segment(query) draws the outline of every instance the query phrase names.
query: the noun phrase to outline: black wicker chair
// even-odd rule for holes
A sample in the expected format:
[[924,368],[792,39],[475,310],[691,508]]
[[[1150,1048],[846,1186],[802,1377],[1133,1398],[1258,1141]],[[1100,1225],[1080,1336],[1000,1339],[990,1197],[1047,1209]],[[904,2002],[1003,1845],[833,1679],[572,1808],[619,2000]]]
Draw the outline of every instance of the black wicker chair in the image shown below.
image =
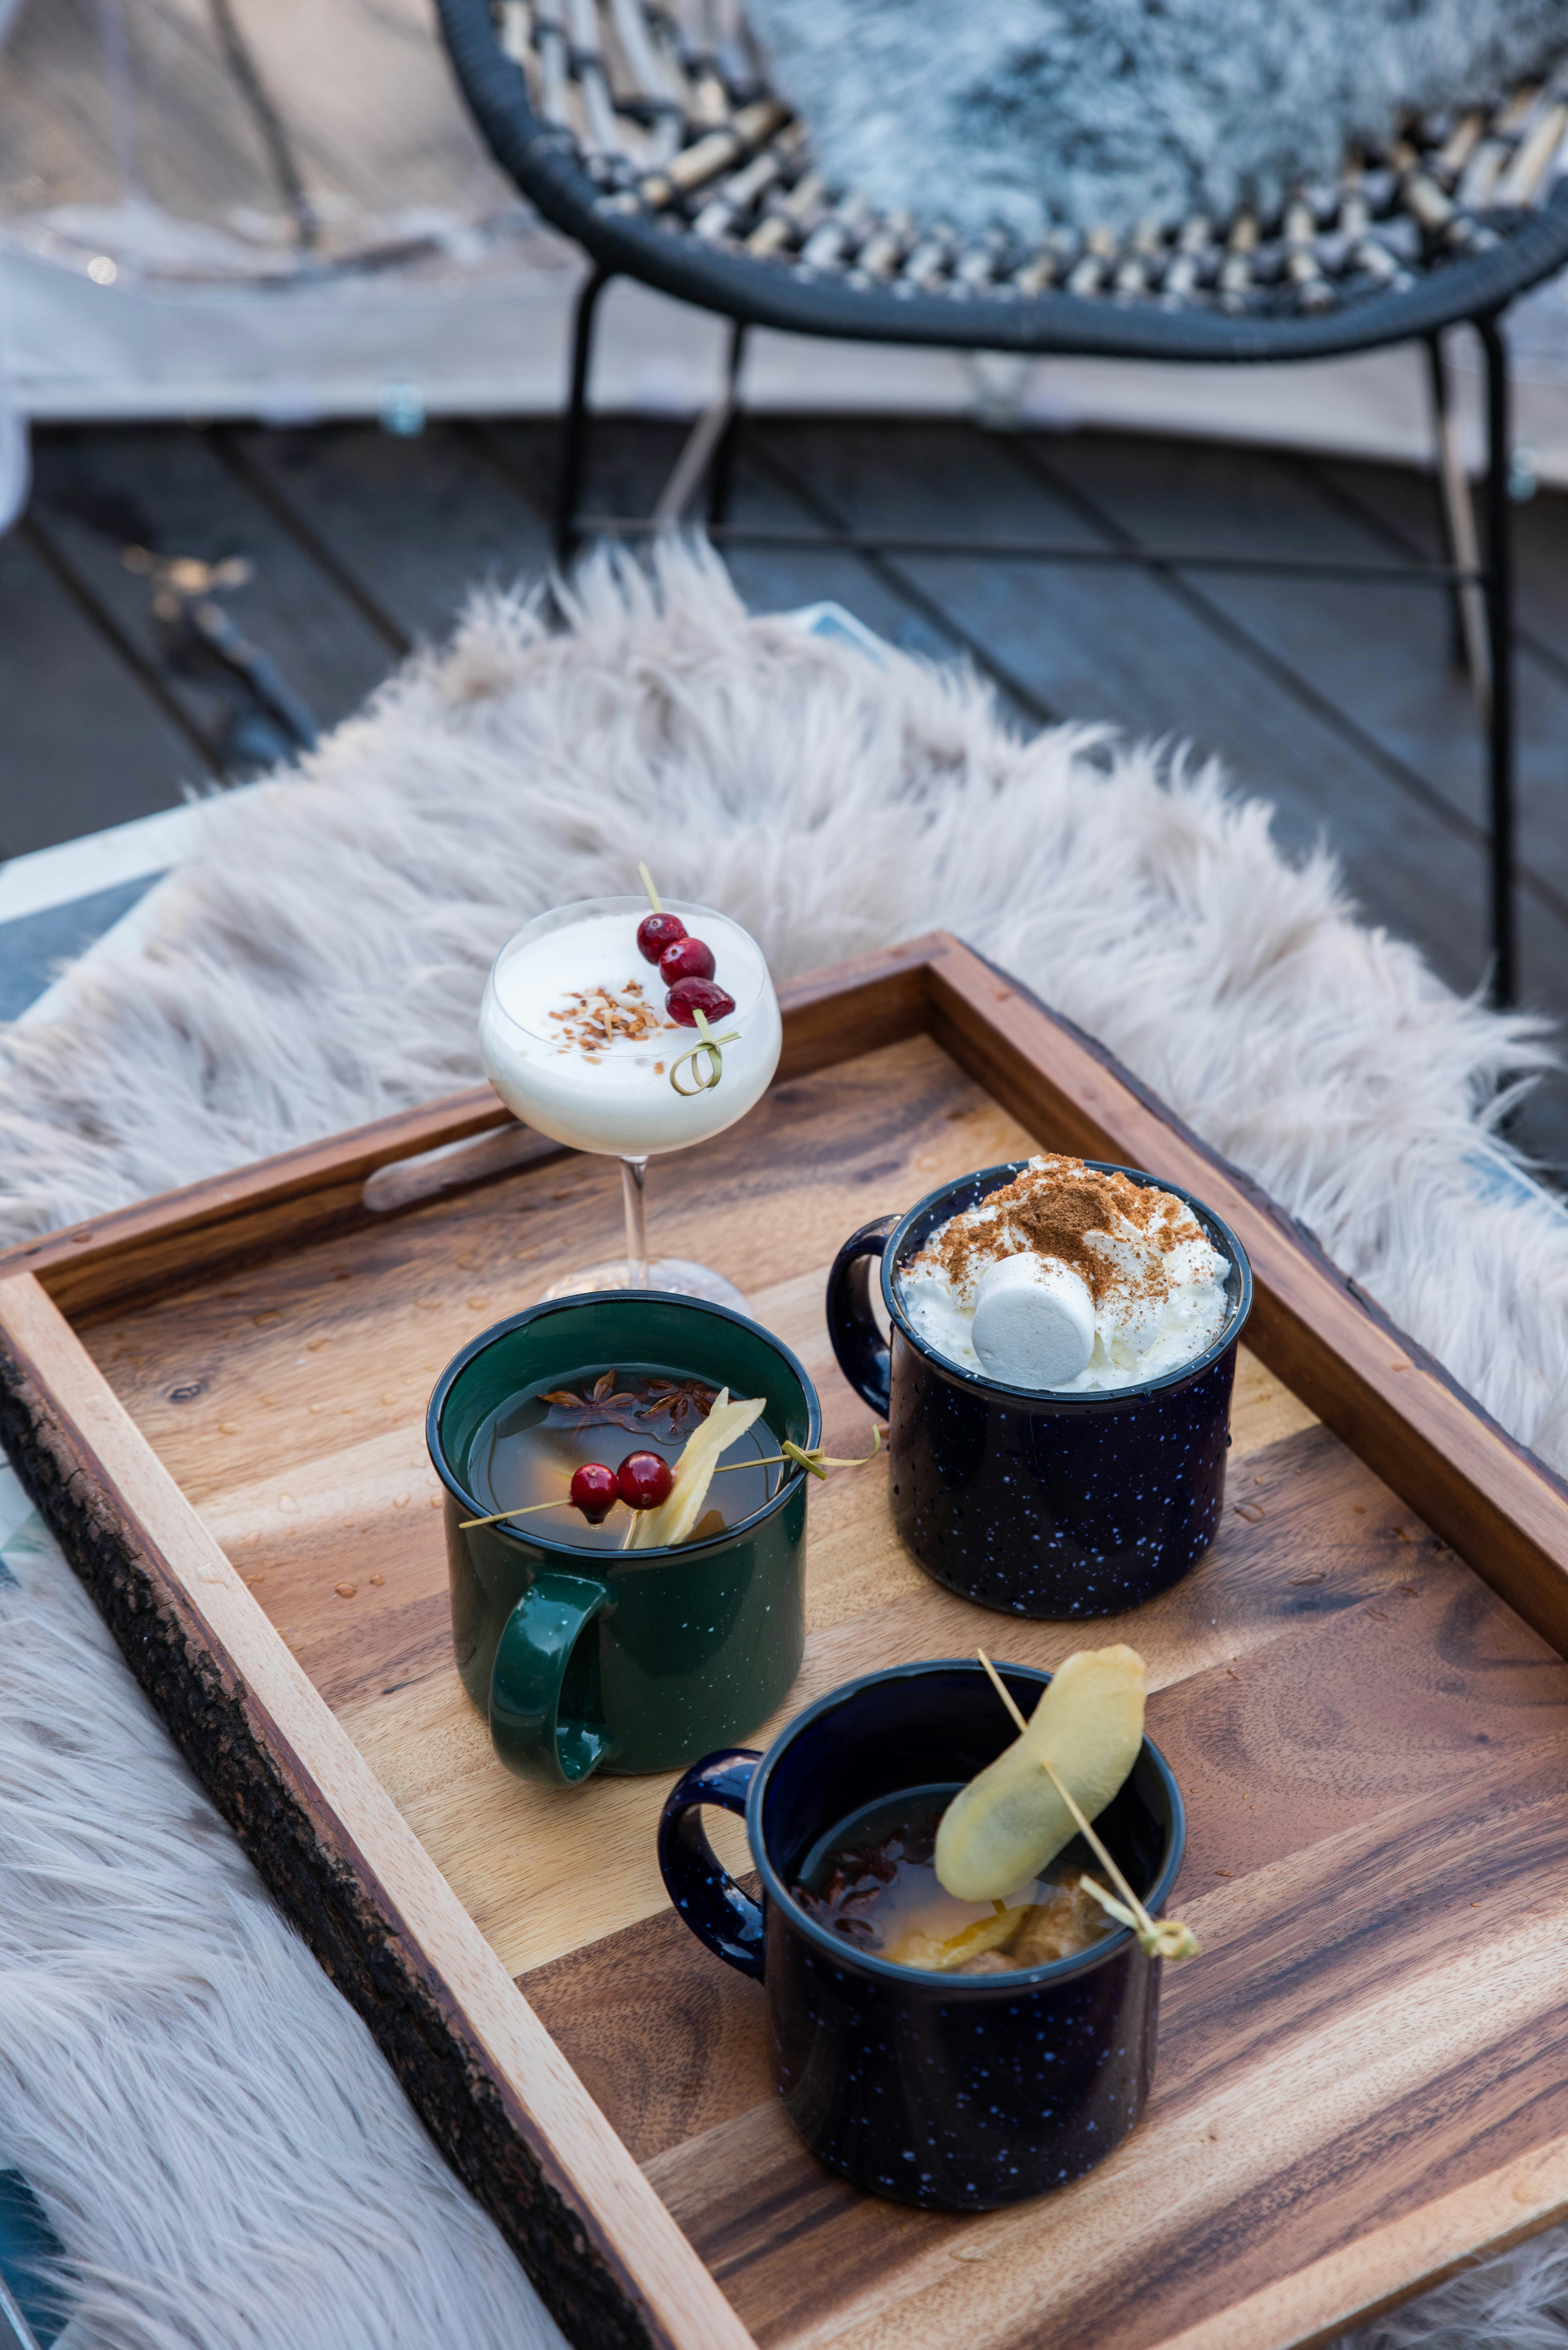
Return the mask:
[[[1430,353],[1448,561],[1440,567],[1201,557],[1169,549],[1105,549],[846,533],[831,542],[871,553],[980,553],[992,559],[1112,562],[1435,585],[1449,591],[1489,733],[1492,994],[1511,1003],[1517,977],[1512,884],[1514,713],[1509,366],[1500,320],[1514,297],[1568,262],[1568,72],[1544,77],[1469,113],[1410,122],[1386,154],[1351,159],[1335,184],[1302,189],[1272,221],[1249,214],[1127,238],[1063,227],[1033,251],[879,214],[863,197],[829,187],[813,166],[804,128],[770,91],[731,0],[437,0],[458,78],[497,160],[546,219],[584,244],[595,266],[578,299],[557,508],[557,547],[565,558],[579,540],[594,323],[599,294],[614,276],[630,276],[733,321],[725,390],[696,425],[650,522],[593,517],[595,533],[634,533],[677,521],[707,478],[709,523],[717,537],[796,539],[799,535],[726,530],[724,515],[745,333],[758,324],[802,334],[1021,353],[1254,363],[1314,358],[1420,339]],[[1489,459],[1483,560],[1451,432],[1440,331],[1463,321],[1484,347]]]

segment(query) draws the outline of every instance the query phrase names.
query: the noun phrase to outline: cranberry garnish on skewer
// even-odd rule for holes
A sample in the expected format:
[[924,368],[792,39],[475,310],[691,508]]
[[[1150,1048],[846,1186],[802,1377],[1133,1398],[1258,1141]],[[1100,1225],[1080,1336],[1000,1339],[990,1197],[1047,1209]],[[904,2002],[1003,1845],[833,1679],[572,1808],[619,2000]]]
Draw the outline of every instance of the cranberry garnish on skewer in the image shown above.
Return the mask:
[[711,950],[701,940],[689,935],[667,947],[659,958],[659,970],[667,986],[673,986],[683,979],[693,978],[710,981],[714,975],[715,960]]
[[677,915],[657,910],[643,918],[637,931],[637,943],[643,959],[658,965],[666,951],[684,941],[688,935],[683,923]]
[[621,1492],[616,1471],[604,1463],[591,1462],[579,1466],[572,1477],[568,1498],[592,1525],[601,1524]]
[[671,987],[666,998],[666,1008],[672,1019],[681,1025],[695,1027],[699,1010],[711,1024],[735,1011],[735,1000],[712,980],[706,978],[683,978]]
[[642,1451],[629,1453],[619,1465],[618,1482],[619,1495],[631,1508],[648,1510],[657,1507],[669,1497],[674,1478],[669,1462],[657,1453]]

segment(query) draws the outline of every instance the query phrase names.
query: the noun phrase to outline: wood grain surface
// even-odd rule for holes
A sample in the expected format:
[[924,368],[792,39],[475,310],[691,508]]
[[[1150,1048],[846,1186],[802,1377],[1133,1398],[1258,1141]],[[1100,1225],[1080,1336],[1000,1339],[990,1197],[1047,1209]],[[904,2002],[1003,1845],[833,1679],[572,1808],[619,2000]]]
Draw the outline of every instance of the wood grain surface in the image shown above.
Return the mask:
[[[93,1321],[91,1354],[689,2237],[757,2342],[1005,2350],[1084,2340],[1137,2350],[1244,2304],[1568,2134],[1561,1936],[1568,1904],[1568,1828],[1556,1816],[1568,1750],[1568,1668],[1253,1354],[1242,1352],[1223,1533],[1197,1574],[1123,1627],[1150,1660],[1151,1721],[1188,1797],[1191,1836],[1177,1902],[1205,1941],[1202,1960],[1168,1973],[1157,2094],[1145,2125],[1107,2167],[1050,2201],[975,2220],[915,2214],[865,2198],[819,2169],[785,2126],[768,2089],[762,1995],[709,1957],[668,1909],[653,1862],[653,1825],[669,1781],[606,1780],[560,1796],[503,1773],[452,1666],[441,1514],[421,1432],[424,1400],[444,1361],[479,1328],[530,1300],[567,1264],[613,1247],[619,1210],[614,1167],[568,1155]],[[1029,1132],[928,1035],[913,1035],[780,1085],[742,1128],[654,1173],[649,1206],[658,1246],[704,1256],[747,1284],[756,1314],[797,1348],[822,1390],[829,1447],[855,1447],[867,1419],[834,1369],[821,1315],[826,1263],[848,1230],[979,1164],[1071,1138],[1044,1118]],[[890,1535],[881,1469],[842,1474],[811,1494],[807,1659],[784,1714],[867,1665],[992,1645],[1010,1659],[1048,1665],[1085,1640],[1083,1628],[996,1622],[923,1578]],[[744,1866],[738,1823],[715,1821],[715,1841]],[[1309,2338],[1278,2312],[1257,2342]]]
[[[980,2220],[916,2214],[857,2194],[807,2157],[769,2093],[761,1992],[708,1956],[669,1909],[654,1868],[653,1829],[669,1780],[605,1780],[557,1795],[503,1773],[452,1666],[440,1497],[423,1445],[423,1408],[442,1364],[477,1332],[617,1243],[620,1203],[613,1164],[529,1146],[473,1096],[47,1243],[0,1263],[0,1336],[25,1322],[51,1360],[38,1380],[84,1396],[132,1503],[185,1545],[191,1606],[222,1613],[224,1649],[278,1705],[326,1777],[391,1798],[379,1847],[419,1889],[395,1824],[521,1990],[515,2032],[546,2030],[562,2121],[580,2083],[725,2297],[680,2313],[680,2270],[649,2238],[668,2338],[703,2346],[727,2338],[715,2309],[768,2350],[1020,2350],[1094,2340],[1097,2350],[1297,2350],[1568,2208],[1568,2024],[1561,1950],[1568,1911],[1568,1668],[1539,1627],[1562,1624],[1568,1523],[1562,1489],[1355,1295],[1288,1222],[1101,1055],[953,941],[934,940],[793,991],[782,1079],[742,1126],[653,1172],[654,1244],[728,1271],[818,1380],[829,1450],[857,1450],[868,1416],[834,1368],[821,1312],[826,1264],[847,1232],[956,1175],[1041,1144],[1119,1156],[1196,1190],[1243,1232],[1259,1274],[1259,1310],[1240,1361],[1222,1532],[1188,1581],[1105,1635],[1134,1638],[1150,1663],[1150,1724],[1187,1796],[1190,1839],[1175,1903],[1203,1939],[1203,1958],[1167,1972],[1157,2090],[1142,2126],[1105,2167],[1058,2197]],[[1008,1659],[1049,1666],[1085,1640],[1085,1628],[1002,1622],[926,1581],[892,1538],[880,1465],[811,1490],[806,1661],[781,1716],[870,1666],[989,1646]],[[335,1763],[306,1700],[319,1697],[353,1745],[353,1771]],[[738,1870],[747,1865],[739,1824],[718,1816],[713,1839]],[[77,1315],[75,1338],[39,1283]],[[1533,1629],[1491,1584],[1531,1605]]]
[[450,2160],[496,2220],[573,2342],[595,2350],[742,2350],[747,2337],[578,2081],[317,1691],[251,1599],[239,1575],[34,1276],[0,1280],[0,1437],[97,1601],[142,1685],[275,1894],[285,1901],[325,1969],[358,2007]]

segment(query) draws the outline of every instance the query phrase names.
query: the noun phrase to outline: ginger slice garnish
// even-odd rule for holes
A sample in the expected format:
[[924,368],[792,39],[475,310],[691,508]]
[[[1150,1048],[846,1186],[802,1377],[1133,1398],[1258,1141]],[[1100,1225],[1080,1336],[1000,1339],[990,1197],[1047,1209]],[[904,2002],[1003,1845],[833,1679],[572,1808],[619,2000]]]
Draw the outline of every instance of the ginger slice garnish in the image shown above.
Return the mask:
[[725,1388],[711,1408],[707,1417],[689,1439],[674,1466],[672,1488],[666,1500],[654,1510],[634,1513],[623,1548],[627,1551],[676,1545],[687,1539],[697,1524],[722,1453],[752,1426],[764,1409],[765,1398],[732,1401]]

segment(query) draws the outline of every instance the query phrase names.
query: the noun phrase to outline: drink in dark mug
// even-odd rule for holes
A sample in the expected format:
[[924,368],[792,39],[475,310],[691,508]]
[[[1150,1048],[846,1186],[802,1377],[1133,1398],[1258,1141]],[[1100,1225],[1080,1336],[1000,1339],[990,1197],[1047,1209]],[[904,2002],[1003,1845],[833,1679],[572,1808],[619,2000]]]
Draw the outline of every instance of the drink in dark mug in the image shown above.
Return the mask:
[[[1221,1508],[1236,1346],[1251,1304],[1251,1274],[1239,1239],[1208,1207],[1177,1187],[1100,1162],[1054,1161],[1099,1183],[1079,1187],[1122,1199],[1135,1186],[1187,1211],[1216,1271],[1205,1341],[1180,1361],[1180,1316],[1152,1328],[1151,1374],[1138,1377],[1136,1360],[1107,1364],[1102,1337],[1089,1364],[1061,1388],[1029,1386],[998,1377],[979,1359],[959,1317],[946,1354],[932,1338],[941,1321],[921,1306],[910,1269],[1002,1194],[1014,1195],[1037,1161],[1001,1164],[938,1189],[906,1213],[868,1223],[844,1243],[830,1274],[826,1302],[829,1333],[841,1370],[868,1404],[888,1420],[890,1497],[897,1531],[921,1567],[947,1587],[995,1610],[1056,1620],[1116,1613],[1143,1603],[1189,1573],[1212,1539]],[[1082,1312],[1082,1301],[1064,1311],[1054,1295],[1033,1308],[1033,1323],[1051,1331]],[[871,1311],[869,1271],[877,1261],[890,1334],[885,1342]],[[1127,1319],[1150,1321],[1146,1302],[1134,1296]],[[1088,1298],[1105,1327],[1105,1301]]]
[[[898,1956],[843,1928],[822,1865],[863,1830],[925,1819],[1010,1744],[1014,1731],[981,1665],[968,1659],[900,1666],[847,1684],[799,1714],[766,1753],[722,1751],[691,1769],[670,1796],[659,1828],[659,1861],[668,1892],[681,1918],[719,1958],[758,1981],[767,2003],[773,2079],[789,2118],[815,2156],[869,2190],[927,2208],[979,2211],[1033,2197],[1080,2176],[1115,2149],[1139,2118],[1153,2077],[1161,1966],[1126,1927],[1063,1919],[1069,1931],[1045,1939],[1053,1887],[1023,1887],[1018,1902],[1027,1914],[995,1953],[1002,1961],[938,1970],[919,1961],[919,1917],[888,1919]],[[1129,1776],[1095,1826],[1148,1912],[1158,1914],[1179,1874],[1186,1831],[1181,1797],[1165,1759],[1145,1737]],[[705,1804],[742,1814],[763,1893],[759,1905],[720,1867],[701,1822]],[[1022,1711],[1031,1713],[1050,1676],[1006,1665],[1002,1677]]]

